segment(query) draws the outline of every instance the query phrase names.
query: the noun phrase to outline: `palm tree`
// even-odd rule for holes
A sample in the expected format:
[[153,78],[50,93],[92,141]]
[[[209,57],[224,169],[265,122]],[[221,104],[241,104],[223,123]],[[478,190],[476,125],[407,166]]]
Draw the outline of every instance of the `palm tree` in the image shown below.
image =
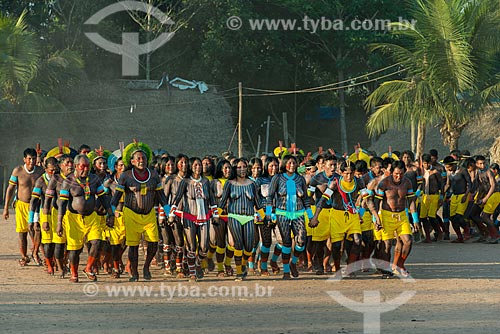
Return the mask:
[[19,18],[15,19],[0,14],[0,108],[5,109],[37,111],[52,109],[64,110],[64,105],[56,98],[58,90],[66,88],[80,78],[83,62],[80,55],[70,50],[56,51],[46,56],[41,55],[36,36],[26,28],[25,18],[27,11],[23,11]]
[[0,89],[4,99],[14,105],[18,105],[20,96],[25,91],[28,84],[33,78],[38,66],[40,58],[36,37],[34,34],[28,31],[25,21],[26,11],[22,12],[17,21],[0,13]]
[[379,49],[391,56],[407,70],[405,79],[385,82],[370,95],[365,102],[365,107],[371,114],[367,123],[368,133],[372,136],[383,132],[390,128],[408,126],[413,120],[419,123],[419,133],[417,145],[417,155],[422,154],[426,124],[438,121],[444,142],[452,149],[456,148],[463,127],[487,107],[490,96],[498,91],[498,78],[495,78],[493,56],[498,50],[500,36],[498,29],[500,22],[500,14],[498,1],[486,0],[416,0],[412,13],[417,22],[416,27],[403,23],[393,23],[391,33],[403,37],[402,45],[390,44],[377,44],[372,46],[373,50]]

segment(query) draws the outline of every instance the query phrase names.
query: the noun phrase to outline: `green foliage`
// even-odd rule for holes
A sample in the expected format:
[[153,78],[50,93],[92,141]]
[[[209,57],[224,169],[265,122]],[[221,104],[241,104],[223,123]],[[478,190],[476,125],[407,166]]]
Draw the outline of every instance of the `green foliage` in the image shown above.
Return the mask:
[[[405,44],[381,43],[371,45],[371,50],[380,50],[407,69],[405,81],[394,81],[386,82],[379,87],[367,98],[365,105],[367,112],[371,113],[367,126],[370,135],[377,135],[392,127],[408,126],[411,118],[426,122],[440,121],[441,125],[441,132],[446,145],[456,146],[460,134],[465,125],[491,104],[489,100],[499,92],[498,56],[500,37],[497,30],[500,25],[500,6],[498,1],[436,0],[417,0],[412,9],[412,14],[417,21],[416,27],[405,26],[406,30],[391,30],[392,34],[405,37],[409,42]],[[400,23],[392,23],[393,28],[404,28]]]
[[68,50],[56,51],[45,56],[42,55],[35,33],[31,32],[25,20],[28,11],[23,11],[17,19],[0,14],[0,90],[2,94],[3,105],[11,104],[11,107],[6,107],[7,110],[24,110],[33,111],[56,110],[65,109],[56,97],[62,91],[77,81],[82,75],[83,62],[80,55],[75,52]]
[[26,11],[23,11],[17,20],[0,14],[0,86],[2,93],[4,99],[14,104],[18,104],[18,95],[27,88],[28,83],[32,80],[37,70],[40,58],[35,35],[27,30],[27,26],[25,22]]

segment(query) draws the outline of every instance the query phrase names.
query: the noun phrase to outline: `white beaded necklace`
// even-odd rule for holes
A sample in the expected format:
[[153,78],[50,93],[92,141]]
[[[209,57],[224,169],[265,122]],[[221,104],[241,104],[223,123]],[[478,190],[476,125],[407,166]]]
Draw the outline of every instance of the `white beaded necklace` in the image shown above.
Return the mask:
[[36,169],[37,168],[33,168],[33,169],[32,171],[28,171],[27,167],[26,169],[26,164],[24,164],[23,167],[27,174],[33,174]]
[[135,181],[136,181],[141,184],[147,183],[150,179],[151,175],[151,173],[147,167],[146,169],[148,173],[148,178],[144,181],[139,181],[136,177],[134,171],[134,169],[132,169],[132,175]]

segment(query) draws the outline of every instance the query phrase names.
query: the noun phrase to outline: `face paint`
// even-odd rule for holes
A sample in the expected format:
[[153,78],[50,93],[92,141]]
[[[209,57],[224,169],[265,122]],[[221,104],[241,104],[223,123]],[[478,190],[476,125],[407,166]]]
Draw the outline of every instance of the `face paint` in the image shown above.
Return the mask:
[[245,178],[247,175],[247,166],[244,162],[240,161],[237,166],[236,169],[237,176],[241,178]]

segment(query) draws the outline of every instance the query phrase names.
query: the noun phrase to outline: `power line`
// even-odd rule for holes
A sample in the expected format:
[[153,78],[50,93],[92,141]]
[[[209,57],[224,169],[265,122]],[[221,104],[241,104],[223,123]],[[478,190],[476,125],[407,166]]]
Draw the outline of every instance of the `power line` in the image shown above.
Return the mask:
[[268,96],[283,95],[301,93],[312,93],[330,91],[341,90],[339,89],[349,88],[361,85],[388,77],[406,71],[406,69],[402,69],[379,77],[361,82],[347,85],[338,87],[329,88],[313,90],[309,89],[310,90],[288,91],[277,93],[252,94],[245,94],[242,96],[249,97]]
[[338,85],[343,83],[350,82],[357,79],[366,77],[371,75],[388,69],[400,65],[400,63],[397,63],[392,65],[379,69],[375,71],[364,74],[357,77],[352,78],[337,82],[321,86],[309,88],[298,90],[293,91],[275,90],[260,89],[254,88],[245,87],[245,89],[255,91],[274,93],[298,93],[310,91],[314,91],[320,89]]
[[[244,97],[251,97],[268,96],[294,94],[299,93],[312,93],[338,90],[357,86],[382,79],[406,71],[404,69],[371,79],[360,82],[338,87],[333,87],[351,81],[369,76],[399,65],[401,64],[397,63],[353,78],[321,86],[297,90],[290,91],[274,90],[260,89],[248,87],[242,87],[247,90],[267,92],[262,94],[243,94]],[[131,105],[123,105],[114,107],[104,108],[87,109],[77,110],[55,111],[25,112],[4,112],[0,111],[0,115],[3,114],[61,114],[84,113],[88,112],[118,110],[124,108],[129,109]],[[183,105],[229,99],[237,97],[240,95],[231,95],[233,96],[219,97],[211,99],[200,99],[189,101],[168,103],[135,105],[135,107],[157,107],[177,105]],[[232,91],[238,89],[238,86],[221,91],[215,93],[220,94]]]

